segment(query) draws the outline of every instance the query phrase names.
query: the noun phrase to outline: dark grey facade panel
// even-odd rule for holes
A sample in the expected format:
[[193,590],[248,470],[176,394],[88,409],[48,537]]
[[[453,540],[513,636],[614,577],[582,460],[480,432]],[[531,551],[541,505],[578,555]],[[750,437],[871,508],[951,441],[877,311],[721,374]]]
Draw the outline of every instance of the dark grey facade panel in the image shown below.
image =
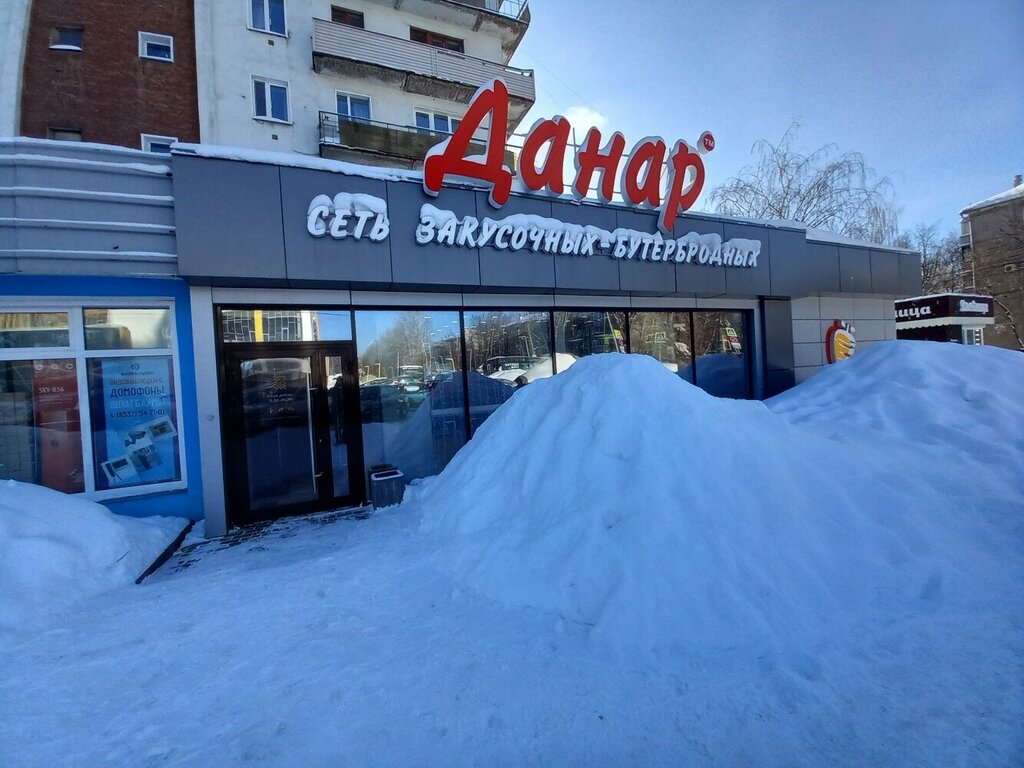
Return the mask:
[[475,192],[459,189],[446,189],[436,198],[428,198],[416,184],[387,184],[387,199],[391,230],[388,240],[378,245],[390,247],[392,280],[398,285],[409,285],[474,289],[480,285],[480,258],[478,249],[432,243],[420,245],[415,242],[415,231],[420,219],[421,206],[428,202],[439,208],[449,209],[463,216],[467,213],[475,214]]
[[[692,232],[761,241],[757,268],[750,268],[614,258],[608,255],[576,256],[497,248],[415,243],[421,205],[428,203],[461,217],[503,219],[518,213],[609,230],[626,228],[645,233],[657,232],[657,212],[516,195],[501,209],[491,208],[484,192],[456,187],[446,188],[437,198],[426,195],[418,182],[388,181],[327,171],[175,154],[173,160],[179,273],[195,282],[346,287],[372,289],[444,290],[698,297],[793,297],[818,293],[917,293],[920,288],[920,264],[917,256],[806,241],[804,231],[727,221],[697,214],[678,216],[673,237]],[[307,208],[317,194],[332,197],[339,192],[365,193],[387,200],[391,234],[384,240],[314,237],[307,230]]]
[[792,293],[778,292],[774,295],[789,295],[795,297],[816,293],[835,293],[840,291],[840,273],[839,250],[837,245],[824,243],[808,242],[806,246],[806,260],[802,263],[798,261],[790,262],[780,260],[775,267],[778,272],[790,276],[795,286]]
[[281,171],[281,198],[283,202],[284,237],[287,274],[289,282],[314,281],[344,284],[359,283],[389,284],[392,280],[390,250],[392,246],[390,237],[380,242],[373,242],[367,235],[357,240],[350,236],[339,240],[330,236],[314,237],[307,231],[307,214],[310,202],[319,194],[332,198],[340,192],[368,194],[384,199],[387,192],[384,181],[325,173],[313,170],[283,167]]
[[772,257],[769,265],[770,273],[770,295],[779,296],[799,296],[814,290],[815,282],[812,278],[820,272],[815,266],[809,263],[811,258],[803,231],[786,229],[772,229],[767,231]]
[[[620,289],[636,295],[659,296],[676,294],[675,267],[674,262],[653,262],[636,258],[631,259],[626,258],[614,260],[618,263]],[[620,209],[616,209],[615,214],[617,228],[625,228],[644,233],[653,233],[657,231],[657,214]]]
[[[726,292],[726,280],[725,271],[722,267],[703,265],[692,263],[675,264],[677,295],[694,295],[704,297],[723,296]],[[690,232],[701,234],[715,234],[724,237],[724,224],[720,221],[688,216],[679,216],[676,221],[673,232],[674,237],[681,237]]]
[[765,340],[765,371],[792,371],[794,364],[793,329],[791,305],[789,299],[764,299],[763,304],[763,332]]
[[918,254],[900,253],[899,258],[899,286],[898,295],[908,297],[920,295],[922,290],[922,275],[921,260]]
[[233,277],[286,280],[286,275],[281,198],[280,169],[276,166],[176,155],[174,159],[174,185],[177,231],[178,269],[182,276],[200,276],[208,278]]
[[742,296],[753,297],[771,294],[770,272],[772,257],[770,230],[766,228],[748,225],[724,223],[724,241],[736,238],[759,240],[762,244],[756,268],[725,268],[726,284],[726,292],[731,296]]
[[[523,250],[516,252],[498,249],[489,244],[480,248],[480,279],[482,287],[495,288],[504,287],[549,290],[555,285],[554,255]],[[532,214],[552,218],[551,201],[539,198],[529,198],[517,195],[510,198],[509,202],[500,209],[496,209],[489,205],[486,193],[475,192],[476,206],[475,215],[480,220],[486,217],[500,219],[515,214]]]
[[866,249],[839,246],[840,290],[845,293],[871,293],[871,274],[870,251]]
[[870,255],[872,293],[883,294],[898,294],[900,286],[899,275],[899,254],[894,252],[871,250]]
[[[562,292],[620,292],[619,265],[616,259],[603,255],[585,257],[573,256],[558,257],[554,259],[555,279],[555,288]],[[557,202],[552,202],[552,217],[563,222],[582,225],[589,225],[610,231],[614,230],[616,226],[615,212],[608,208],[589,205],[579,205]]]
[[766,371],[764,379],[764,397],[769,398],[781,393],[795,386],[795,372],[791,369],[787,370]]

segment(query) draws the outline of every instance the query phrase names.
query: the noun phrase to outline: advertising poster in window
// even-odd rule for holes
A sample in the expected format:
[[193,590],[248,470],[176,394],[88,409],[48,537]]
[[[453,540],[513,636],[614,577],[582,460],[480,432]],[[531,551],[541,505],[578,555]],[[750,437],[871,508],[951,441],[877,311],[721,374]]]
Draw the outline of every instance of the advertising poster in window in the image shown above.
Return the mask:
[[34,360],[32,366],[32,384],[35,428],[38,432],[37,448],[39,461],[38,482],[45,486],[67,493],[78,493],[84,491],[77,378],[75,361],[70,359]]
[[90,390],[93,418],[93,433],[97,490],[180,480],[180,461],[174,398],[171,357],[157,357],[99,358],[90,362]]

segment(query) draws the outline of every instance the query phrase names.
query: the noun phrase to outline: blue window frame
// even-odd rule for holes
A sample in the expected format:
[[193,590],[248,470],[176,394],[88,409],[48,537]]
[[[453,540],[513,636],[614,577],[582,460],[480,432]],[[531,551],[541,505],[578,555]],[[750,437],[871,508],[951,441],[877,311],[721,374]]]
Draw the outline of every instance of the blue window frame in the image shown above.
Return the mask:
[[288,96],[288,85],[284,82],[278,82],[256,77],[253,77],[253,116],[258,119],[267,119],[285,122],[290,122]]
[[286,36],[286,25],[284,0],[250,0],[251,18],[251,28],[258,30]]
[[371,118],[371,107],[369,97],[337,92],[337,114],[341,117],[357,122],[368,122]]

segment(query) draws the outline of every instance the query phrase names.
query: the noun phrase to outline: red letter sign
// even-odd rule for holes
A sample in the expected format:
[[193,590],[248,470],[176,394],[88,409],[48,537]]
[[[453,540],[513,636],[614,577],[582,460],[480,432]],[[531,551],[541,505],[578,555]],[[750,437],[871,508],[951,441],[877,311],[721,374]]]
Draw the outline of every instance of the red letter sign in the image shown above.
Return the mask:
[[[565,189],[563,176],[564,158],[567,147],[571,128],[567,119],[561,116],[556,116],[551,120],[539,120],[534,124],[526,138],[520,156],[519,173],[525,185],[531,190],[540,191],[546,187],[553,195],[561,195]],[[538,152],[545,143],[549,143],[549,149],[542,168],[538,171],[536,165]]]
[[[678,141],[670,158],[669,187],[659,220],[659,227],[664,234],[671,236],[677,214],[690,208],[696,200],[703,186],[705,175],[704,165],[699,155],[695,152],[683,141]],[[684,191],[683,187],[686,181],[687,173],[692,168],[694,172],[692,184]]]
[[[507,202],[511,192],[512,175],[510,169],[504,165],[505,138],[508,120],[508,92],[505,83],[499,79],[482,86],[474,96],[465,115],[453,135],[429,150],[424,163],[423,186],[425,193],[437,196],[447,175],[488,181],[491,187],[489,199],[492,206],[499,207]],[[474,134],[488,115],[490,116],[484,161],[467,159],[466,155]]]
[[617,169],[625,149],[625,140],[622,134],[618,132],[613,133],[605,147],[598,149],[601,139],[601,133],[596,127],[592,127],[587,134],[583,148],[577,151],[576,162],[577,174],[574,184],[574,195],[579,199],[585,198],[589,190],[594,171],[600,169],[602,182],[598,188],[598,197],[603,203],[611,202],[614,192],[614,184]]
[[[637,143],[630,155],[622,174],[620,188],[624,197],[635,205],[656,208],[660,205],[660,173],[665,160],[667,149],[665,142],[658,137],[649,137]],[[639,179],[643,170],[643,180]]]

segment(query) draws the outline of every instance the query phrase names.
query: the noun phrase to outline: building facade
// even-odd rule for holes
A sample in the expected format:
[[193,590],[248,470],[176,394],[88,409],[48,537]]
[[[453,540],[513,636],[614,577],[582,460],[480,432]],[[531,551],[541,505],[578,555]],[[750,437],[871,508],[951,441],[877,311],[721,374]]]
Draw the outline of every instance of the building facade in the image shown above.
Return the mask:
[[199,58],[199,107],[203,142],[322,156],[368,164],[411,168],[420,165],[427,149],[453,130],[475,90],[496,76],[506,80],[514,96],[509,128],[516,128],[535,100],[533,72],[509,66],[509,61],[529,25],[529,11],[525,2],[422,0],[398,3],[375,0],[252,0],[227,3],[216,0],[196,0],[196,23]]
[[967,267],[974,289],[993,298],[995,322],[985,330],[985,343],[1012,349],[1024,349],[1024,183],[1018,174],[1013,180],[1013,186],[1004,192],[966,207],[961,212],[961,246],[966,252]]
[[0,270],[0,475],[83,493],[127,514],[173,514],[205,519],[207,534],[282,515],[363,503],[370,497],[368,474],[381,466],[396,467],[408,481],[438,472],[492,412],[524,386],[565,370],[583,356],[601,352],[650,354],[679,376],[720,397],[770,397],[821,369],[830,328],[841,319],[862,345],[895,337],[893,298],[921,290],[920,257],[915,253],[840,240],[788,224],[755,223],[709,215],[681,215],[670,235],[659,233],[655,211],[517,193],[497,212],[479,187],[454,182],[428,197],[418,172],[360,167],[319,158],[180,144],[166,162],[140,151],[16,138],[0,144]]
[[199,141],[195,46],[195,27],[191,0],[165,0],[144,4],[106,0],[85,4],[64,0],[32,0],[28,17],[21,76],[17,134],[32,137],[109,144],[165,152],[174,141]]

